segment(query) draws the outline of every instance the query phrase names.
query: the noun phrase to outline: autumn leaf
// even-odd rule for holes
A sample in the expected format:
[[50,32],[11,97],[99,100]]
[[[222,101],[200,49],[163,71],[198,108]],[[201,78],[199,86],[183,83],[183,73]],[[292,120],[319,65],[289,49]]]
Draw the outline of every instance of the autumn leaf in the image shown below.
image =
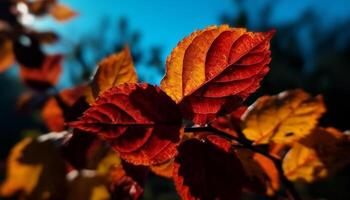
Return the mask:
[[[143,181],[144,181],[148,173],[148,169],[145,167],[140,165],[138,166],[126,166],[129,164],[125,163],[123,164],[125,165],[120,165],[116,166],[112,169],[110,174],[109,177],[111,177],[112,181],[111,190],[112,195],[112,199],[126,199],[135,200],[140,199],[144,191],[143,187],[144,183]],[[140,182],[139,178],[143,180]],[[130,174],[134,174],[131,177]],[[132,168],[131,170],[130,172],[130,168]]]
[[244,174],[242,166],[240,162],[233,152],[229,152],[225,149],[223,149],[209,141],[204,142],[196,139],[189,139],[181,144],[178,149],[179,152],[175,159],[174,168],[174,180],[176,188],[181,198],[185,200],[204,199],[214,199],[231,200],[240,199],[243,182],[243,178]]
[[155,174],[166,178],[171,178],[173,174],[173,171],[174,159],[171,159],[167,161],[166,162],[150,166],[150,170]]
[[112,199],[139,199],[143,192],[143,181],[139,182],[141,179],[144,180],[148,172],[147,166],[133,166],[126,163],[122,163],[118,154],[113,151],[108,151],[100,160],[95,170],[73,170],[67,175],[69,183],[69,191],[68,200],[79,199],[101,200]]
[[148,174],[149,169],[146,167],[141,165],[137,166],[124,162],[122,162],[118,154],[114,151],[110,151],[100,162],[97,169],[97,174],[103,175],[107,177],[108,181],[108,187],[110,190],[112,199],[139,199],[143,193],[143,187]]
[[101,175],[92,170],[83,170],[79,171],[76,170],[72,171],[67,175],[68,179],[68,191],[67,200],[85,199],[88,200],[104,200],[111,199],[110,196],[107,185],[107,177],[103,175]]
[[147,165],[161,163],[173,157],[176,152],[176,144],[180,141],[180,137],[182,118],[177,106],[168,96],[157,87],[146,84],[126,83],[110,89],[101,94],[95,103],[87,110],[83,114],[79,121],[71,122],[69,126],[99,135],[103,139],[109,142],[115,150],[119,152],[121,157],[131,163]]
[[14,62],[13,45],[12,41],[7,39],[4,39],[0,38],[0,73],[1,73],[7,70]]
[[210,121],[210,126],[215,128],[216,129],[235,137],[239,137],[238,136],[237,130],[240,130],[241,118],[241,117],[246,110],[248,108],[244,106],[241,106],[231,113],[225,116],[221,116],[216,118],[216,119],[211,122]]
[[89,87],[86,94],[88,103],[93,103],[97,97],[100,93],[107,90],[120,84],[127,83],[137,83],[137,77],[135,69],[133,63],[129,47],[125,47],[123,50],[102,60],[99,64],[96,72],[92,80],[90,89]]
[[279,173],[274,164],[273,161],[258,153],[255,153],[249,150],[245,149],[237,149],[237,155],[241,162],[243,166],[246,176],[244,179],[245,183],[245,187],[254,192],[257,193],[265,194],[270,196],[274,195],[276,191],[280,190],[280,184]]
[[65,179],[66,169],[64,161],[54,143],[57,140],[53,140],[49,133],[34,139],[27,137],[14,146],[8,158],[6,179],[2,184],[0,190],[0,195],[2,196],[9,197],[14,195],[18,192],[27,199],[38,199],[38,200],[51,198],[52,199],[65,199],[66,181]]
[[71,110],[71,109],[76,102],[77,102],[79,98],[83,97],[86,86],[82,85],[83,86],[79,86],[72,88],[62,90],[57,96],[53,96],[48,99],[44,106],[42,110],[42,117],[47,127],[52,131],[61,131],[65,130],[65,121],[68,121],[68,116],[67,116]]
[[271,141],[278,143],[291,143],[311,133],[312,129],[316,127],[318,120],[326,110],[322,96],[313,97],[309,94],[301,90],[292,90],[290,91],[286,91],[274,96],[265,96],[261,97],[250,107],[243,117],[243,132],[245,136],[256,144],[265,144]]
[[69,20],[73,18],[78,15],[76,12],[67,6],[60,3],[54,3],[50,8],[50,13],[54,18],[56,20],[60,22],[68,21]]
[[299,142],[294,144],[283,160],[283,170],[288,179],[293,180],[302,180],[310,182],[326,177],[333,174],[350,163],[350,158],[349,154],[350,148],[350,141],[347,136],[338,130],[333,128],[318,128],[305,138],[301,139]]
[[268,66],[270,59],[269,42],[275,31],[265,32],[248,32],[244,29],[240,28],[231,28],[226,25],[218,27],[214,26],[201,30],[195,32],[181,41],[167,59],[166,66],[166,74],[161,83],[161,88],[177,103],[181,106],[184,117],[192,120],[197,124],[204,124],[212,120],[218,115],[224,115],[229,113],[241,105],[242,101],[258,88],[261,80],[269,70]]
[[20,68],[20,77],[23,82],[30,87],[37,90],[44,90],[48,88],[56,85],[59,79],[62,70],[61,63],[62,59],[62,55],[50,55],[45,57],[43,64],[37,68],[31,68],[21,65]]
[[[5,182],[1,186],[0,194],[3,196],[8,197],[12,195],[17,191],[21,190],[28,194],[32,193],[33,190],[37,184],[39,179],[39,175],[41,174],[43,166],[37,165],[23,164],[18,161],[19,158],[21,158],[23,149],[30,143],[32,142],[32,138],[25,138],[14,146],[8,158],[7,163],[7,176]],[[24,177],[26,177],[24,182]]]

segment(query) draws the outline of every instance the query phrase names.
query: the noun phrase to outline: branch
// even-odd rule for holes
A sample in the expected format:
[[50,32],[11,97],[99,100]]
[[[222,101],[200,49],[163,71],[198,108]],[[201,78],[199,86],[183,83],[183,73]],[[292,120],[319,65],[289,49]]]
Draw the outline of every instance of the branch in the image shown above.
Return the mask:
[[283,171],[282,165],[282,161],[279,159],[271,155],[267,152],[253,145],[252,141],[246,139],[242,133],[238,134],[242,136],[240,137],[236,137],[226,133],[226,132],[217,129],[209,125],[202,127],[187,127],[185,128],[185,132],[198,132],[196,133],[205,132],[210,132],[214,133],[219,136],[227,139],[230,140],[239,142],[243,147],[255,152],[261,154],[270,159],[273,161],[280,175],[281,179],[282,182],[285,187],[287,195],[290,200],[301,200],[301,198],[298,193],[294,186],[294,184],[288,180]]

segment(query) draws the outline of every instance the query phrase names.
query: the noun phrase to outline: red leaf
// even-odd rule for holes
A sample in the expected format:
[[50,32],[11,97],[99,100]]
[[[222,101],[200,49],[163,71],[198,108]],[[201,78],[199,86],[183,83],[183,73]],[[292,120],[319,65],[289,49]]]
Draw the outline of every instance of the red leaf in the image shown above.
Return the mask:
[[231,28],[225,25],[218,27],[214,26],[195,32],[179,43],[167,60],[167,72],[161,84],[163,90],[179,104],[185,117],[192,120],[197,124],[204,124],[212,120],[218,115],[228,114],[238,107],[244,100],[260,86],[260,82],[269,70],[268,66],[270,60],[269,42],[275,31],[265,32],[248,32],[244,29]]
[[[203,142],[196,139],[190,139],[181,144],[178,149],[179,153],[175,159],[174,168],[174,180],[176,188],[180,196],[185,200],[204,199],[212,199],[231,200],[240,199],[243,182],[244,173],[240,162],[234,153],[227,151],[228,149],[223,149],[210,142]],[[215,144],[224,142],[222,140],[216,140],[215,138]]]
[[209,124],[213,127],[232,136],[237,137],[238,137],[237,130],[241,129],[240,128],[241,122],[241,117],[243,114],[247,109],[247,107],[243,106],[242,106],[238,108],[233,112],[228,115],[224,116],[218,117],[213,121]]
[[115,150],[119,152],[122,158],[134,164],[138,164],[149,165],[163,162],[173,157],[176,153],[176,144],[180,141],[180,137],[182,118],[177,106],[168,96],[157,87],[146,84],[139,84],[133,83],[131,84],[123,84],[108,90],[101,94],[92,107],[88,109],[78,121],[70,123],[70,126],[89,132],[97,134],[102,138],[108,141]]
[[148,175],[149,169],[146,167],[141,165],[137,166],[126,163],[122,163],[124,164],[113,167],[110,173],[111,181],[111,185],[112,199],[136,200],[141,198],[144,191],[143,187],[146,179]]
[[23,82],[30,87],[37,90],[44,90],[51,87],[56,85],[59,79],[62,70],[61,67],[62,55],[50,55],[45,58],[42,65],[38,68],[31,68],[21,65],[20,70],[20,76]]

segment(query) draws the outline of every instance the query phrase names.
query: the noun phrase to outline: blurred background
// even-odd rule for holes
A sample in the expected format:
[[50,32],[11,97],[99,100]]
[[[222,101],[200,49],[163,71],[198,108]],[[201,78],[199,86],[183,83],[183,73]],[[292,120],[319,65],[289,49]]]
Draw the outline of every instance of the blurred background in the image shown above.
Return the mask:
[[[55,89],[59,90],[76,85],[86,80],[98,62],[106,56],[123,48],[125,44],[130,46],[140,81],[159,84],[164,72],[165,59],[181,39],[195,30],[211,25],[224,23],[236,27],[244,27],[256,31],[265,31],[273,28],[278,31],[272,42],[272,56],[271,71],[262,83],[262,87],[249,101],[250,103],[263,94],[275,94],[286,89],[303,88],[310,93],[324,95],[328,111],[322,121],[322,126],[333,126],[345,131],[350,128],[350,0],[240,0],[150,0],[146,1],[130,0],[61,0],[61,2],[77,12],[78,16],[68,22],[60,23],[48,16],[36,16],[25,24],[31,28],[43,32],[52,31],[60,38],[53,44],[42,46],[44,52],[64,54],[63,72]],[[22,94],[28,91],[18,78],[19,67],[14,66],[0,74],[0,89],[1,93],[0,108],[0,162],[1,178],[4,177],[5,162],[10,149],[23,135],[43,133],[48,131],[42,124],[38,111],[18,111],[18,102]],[[300,190],[310,198],[319,199],[350,199],[350,193],[347,188],[350,184],[350,171],[346,168],[333,178],[318,182],[309,186],[300,186]],[[178,199],[170,183],[155,176],[146,186],[145,199]],[[5,4],[0,3],[0,20],[5,18],[2,12]]]

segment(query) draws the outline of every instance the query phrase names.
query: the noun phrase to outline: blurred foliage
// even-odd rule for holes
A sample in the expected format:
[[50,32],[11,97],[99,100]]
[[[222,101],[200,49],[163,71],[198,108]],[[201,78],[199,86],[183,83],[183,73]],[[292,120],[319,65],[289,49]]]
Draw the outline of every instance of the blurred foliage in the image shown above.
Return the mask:
[[[348,77],[350,73],[349,62],[350,64],[350,40],[343,40],[344,44],[341,45],[346,48],[336,48],[340,38],[344,32],[350,29],[350,19],[343,23],[337,23],[338,27],[327,31],[331,32],[327,34],[319,34],[319,20],[311,10],[305,10],[299,19],[293,23],[272,27],[268,21],[275,6],[272,1],[267,1],[258,14],[262,23],[257,24],[249,23],[249,9],[244,5],[245,1],[237,0],[232,0],[238,9],[237,17],[231,17],[230,14],[224,13],[220,18],[220,23],[227,23],[233,26],[246,27],[250,29],[262,31],[276,28],[277,32],[272,42],[271,48],[272,54],[272,61],[270,65],[271,69],[260,90],[252,99],[254,99],[262,94],[274,94],[287,89],[298,88],[302,88],[314,94],[323,93],[329,111],[323,120],[323,125],[333,125],[344,130],[348,127],[349,123],[346,115],[350,112],[350,80]],[[306,28],[310,45],[306,48],[303,40],[299,37]]]

